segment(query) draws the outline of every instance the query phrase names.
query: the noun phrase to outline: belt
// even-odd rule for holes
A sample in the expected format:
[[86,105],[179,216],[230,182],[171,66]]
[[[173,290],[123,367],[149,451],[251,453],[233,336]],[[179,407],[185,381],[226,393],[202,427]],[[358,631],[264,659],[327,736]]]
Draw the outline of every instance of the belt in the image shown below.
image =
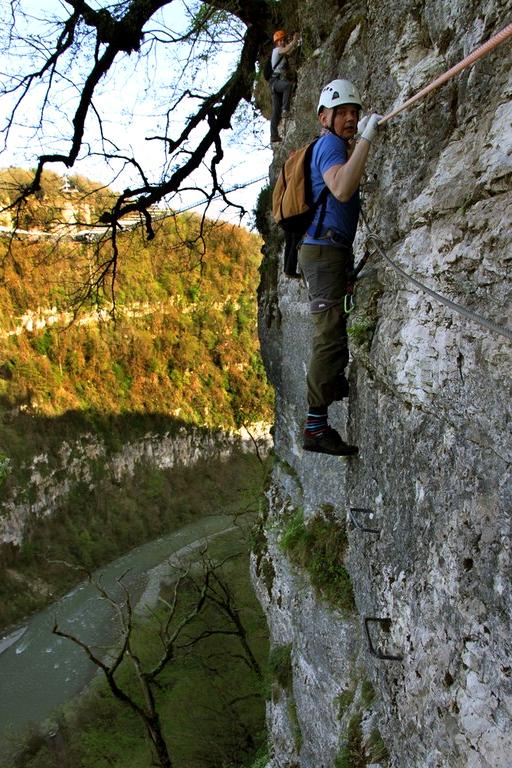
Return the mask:
[[337,232],[334,231],[334,229],[327,229],[322,232],[323,233],[314,239],[317,240],[329,240],[336,245],[338,245],[351,253],[352,253],[352,243],[347,243],[344,237]]
[[347,244],[342,235],[331,229],[323,231],[319,237],[314,239],[323,239],[330,240],[335,243],[340,245],[349,250],[352,250],[352,244]]

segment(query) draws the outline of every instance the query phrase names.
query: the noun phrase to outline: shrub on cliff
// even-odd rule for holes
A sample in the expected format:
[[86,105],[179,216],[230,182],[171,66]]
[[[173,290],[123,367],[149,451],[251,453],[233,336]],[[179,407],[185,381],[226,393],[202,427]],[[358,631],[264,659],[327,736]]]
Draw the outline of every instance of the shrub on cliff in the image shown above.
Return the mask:
[[297,510],[287,523],[280,538],[280,545],[293,563],[305,569],[311,578],[311,582],[317,593],[331,605],[347,612],[354,610],[354,599],[350,579],[344,564],[344,557],[347,545],[346,527],[336,520],[330,520],[318,515],[305,523],[302,510]]

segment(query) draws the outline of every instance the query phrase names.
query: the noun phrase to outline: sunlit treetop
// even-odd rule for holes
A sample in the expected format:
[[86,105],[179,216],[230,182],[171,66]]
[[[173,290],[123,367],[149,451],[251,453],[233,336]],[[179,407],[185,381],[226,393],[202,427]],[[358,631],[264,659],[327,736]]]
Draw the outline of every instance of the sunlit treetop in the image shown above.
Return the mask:
[[208,163],[216,193],[216,171],[222,156],[222,132],[229,129],[238,106],[251,99],[255,65],[268,38],[269,8],[265,2],[245,4],[241,12],[229,3],[186,3],[139,0],[114,4],[88,3],[73,0],[47,3],[44,12],[31,0],[13,0],[3,11],[1,40],[5,64],[1,74],[0,89],[4,119],[1,129],[3,150],[26,152],[37,169],[32,188],[37,189],[43,167],[50,163],[62,163],[70,169],[78,159],[100,158],[112,168],[112,180],[130,178],[131,189],[126,191],[112,215],[115,220],[125,206],[137,205],[140,210],[176,192],[202,162]]
[[[108,184],[119,192],[113,205],[102,212],[99,221],[112,227],[114,270],[116,229],[121,217],[138,212],[144,218],[148,238],[154,237],[150,211],[161,201],[171,208],[183,193],[194,189],[207,201],[220,196],[230,203],[223,185],[221,164],[233,126],[243,123],[249,132],[251,101],[258,64],[268,52],[272,31],[279,21],[278,4],[257,0],[240,3],[224,0],[188,3],[181,0],[128,0],[118,3],[51,0],[42,5],[34,0],[12,0],[0,9],[0,37],[3,59],[0,83],[1,122],[0,127],[0,164],[13,165],[11,157],[25,157],[33,168],[32,180],[20,191],[19,202],[40,189],[43,170],[52,168],[61,173],[86,160],[110,173]],[[245,110],[246,119],[239,121],[240,110]]]

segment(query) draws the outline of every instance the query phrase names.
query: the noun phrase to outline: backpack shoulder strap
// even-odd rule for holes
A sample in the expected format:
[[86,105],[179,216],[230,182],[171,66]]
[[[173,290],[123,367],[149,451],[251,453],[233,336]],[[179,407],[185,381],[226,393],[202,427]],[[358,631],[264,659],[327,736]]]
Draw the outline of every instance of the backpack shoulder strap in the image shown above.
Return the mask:
[[320,213],[313,237],[317,239],[321,234],[323,226],[323,222],[326,214],[327,202],[330,192],[326,184],[320,194],[317,200],[314,205],[315,209],[320,205],[321,205]]
[[[320,213],[313,237],[318,238],[321,233],[326,213],[327,202],[330,191],[325,183],[317,199],[311,202],[311,206],[314,211],[321,205]],[[308,166],[307,170],[308,174],[308,185],[312,195],[312,155],[314,146],[324,137],[319,136],[310,144],[311,152],[309,156]]]
[[274,66],[272,66],[272,71],[271,76],[274,75],[276,69],[279,65],[284,56],[280,55],[279,56]]

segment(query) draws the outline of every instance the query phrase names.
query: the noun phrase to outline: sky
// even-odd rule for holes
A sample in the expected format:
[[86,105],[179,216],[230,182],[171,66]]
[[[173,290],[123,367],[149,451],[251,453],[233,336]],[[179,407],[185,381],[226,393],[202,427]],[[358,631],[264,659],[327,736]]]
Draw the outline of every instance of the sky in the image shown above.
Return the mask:
[[[238,58],[243,27],[225,34],[222,54],[214,58],[198,45],[193,50],[194,59],[201,58],[200,66],[185,61],[189,51],[185,46],[165,43],[170,29],[177,31],[184,29],[187,22],[185,5],[178,0],[151,21],[148,27],[163,42],[145,50],[147,54],[134,67],[136,56],[125,56],[102,82],[102,93],[94,98],[94,107],[102,114],[104,134],[122,150],[144,158],[145,168],[150,167],[151,181],[158,181],[167,166],[161,142],[146,137],[162,135],[166,127],[165,114],[177,97],[176,75],[182,72],[178,87],[189,86],[196,92],[202,92],[222,83],[233,62]],[[70,144],[66,141],[85,69],[78,52],[60,71],[59,98],[46,106],[45,131],[35,133],[32,129],[46,94],[46,86],[36,78],[32,93],[22,103],[17,112],[18,128],[11,132],[7,144],[0,142],[0,168],[15,164],[26,168],[35,167],[38,152],[67,152]],[[252,212],[260,189],[265,185],[272,154],[268,141],[268,122],[244,104],[237,117],[235,131],[222,133],[225,156],[218,170],[227,190],[260,178],[256,183],[232,193],[231,197]],[[30,61],[42,43],[49,49],[56,37],[55,30],[47,25],[53,14],[62,17],[69,16],[69,6],[62,0],[46,0],[43,11],[39,0],[19,0],[19,4],[27,14],[26,23],[20,13],[17,17],[18,32],[34,36],[24,48],[11,43],[8,53],[0,53],[0,84],[6,84],[6,73],[22,73],[37,70],[42,60]],[[119,165],[114,162],[111,170],[95,157],[88,157],[76,163],[69,173],[79,173],[104,183],[111,183]],[[179,133],[198,101],[188,101],[171,113],[170,134]],[[2,93],[0,100],[0,119],[2,126],[19,96],[19,92],[10,95]],[[125,170],[112,185],[116,190],[139,184],[139,179],[133,170]],[[191,190],[172,202],[174,207],[187,208],[202,199],[198,190]],[[238,223],[238,212],[233,209],[224,212],[224,204],[220,199],[210,210],[214,214]],[[7,30],[10,17],[9,4],[3,3],[0,12],[0,25]],[[194,178],[198,185],[207,187],[209,180],[208,170],[199,168]],[[89,135],[98,137],[98,124],[93,114],[88,122]],[[61,175],[67,171],[63,163],[47,166]],[[241,222],[246,226],[252,226],[250,215]]]

